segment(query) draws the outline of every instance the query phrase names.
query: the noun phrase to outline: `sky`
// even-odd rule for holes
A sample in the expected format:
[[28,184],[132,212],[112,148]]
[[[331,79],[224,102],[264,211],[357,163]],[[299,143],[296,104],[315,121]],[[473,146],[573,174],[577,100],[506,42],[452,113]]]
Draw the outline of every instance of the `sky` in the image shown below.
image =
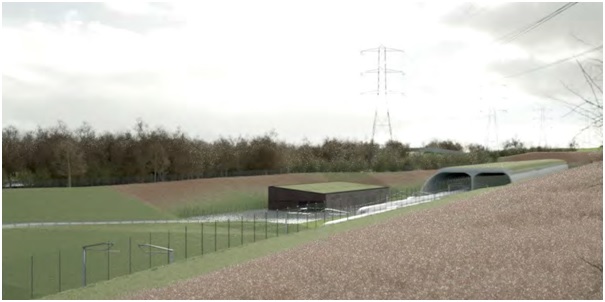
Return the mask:
[[[603,3],[579,3],[532,30],[507,43],[498,42],[498,38],[532,24],[562,6],[566,2],[493,2],[419,1],[236,1],[228,0],[155,3],[125,1],[101,3],[2,3],[2,127],[11,125],[23,130],[55,126],[60,119],[73,130],[86,122],[99,132],[131,131],[139,117],[153,128],[160,126],[171,132],[179,128],[191,137],[212,141],[221,137],[252,137],[274,131],[280,140],[296,144],[306,141],[320,143],[327,138],[369,141],[372,137],[375,114],[384,122],[388,108],[394,139],[418,147],[434,139],[451,139],[465,144],[480,143],[495,148],[507,139],[516,138],[530,145],[566,146],[588,122],[584,117],[569,113],[569,108],[556,98],[579,104],[581,100],[566,89],[565,85],[586,96],[588,89],[574,60],[512,78],[503,77],[538,67],[603,45]],[[361,73],[377,67],[377,53],[360,51],[381,46],[405,51],[388,53],[388,69],[402,70],[404,74],[389,73],[388,88],[403,94],[376,95],[363,93],[376,88],[376,73]],[[580,146],[590,147],[602,145],[602,133],[586,131],[575,139]],[[375,141],[384,142],[388,137],[388,127],[378,126]],[[577,58],[588,63],[590,58],[602,59],[602,49]]]

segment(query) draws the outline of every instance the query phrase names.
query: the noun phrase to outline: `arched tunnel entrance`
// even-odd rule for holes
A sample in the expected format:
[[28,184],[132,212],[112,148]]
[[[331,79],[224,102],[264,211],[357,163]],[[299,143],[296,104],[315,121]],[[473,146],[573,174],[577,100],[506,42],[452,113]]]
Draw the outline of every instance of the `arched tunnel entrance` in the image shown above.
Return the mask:
[[427,180],[422,190],[427,193],[437,193],[449,191],[466,190],[471,190],[489,187],[500,186],[512,183],[512,181],[507,171],[499,170],[490,170],[486,171],[476,170],[463,170],[459,169],[445,168],[447,170],[439,172]]
[[489,187],[500,186],[512,183],[511,182],[511,178],[505,173],[501,173],[498,172],[494,173],[481,173],[477,174],[474,178],[475,178],[473,189],[477,189]]
[[449,191],[462,190],[470,190],[472,185],[472,181],[471,177],[468,173],[460,172],[444,172],[434,175],[425,185],[423,191],[432,193],[436,193]]
[[506,163],[493,163],[474,165],[450,167],[442,168],[435,174],[426,181],[422,188],[423,193],[438,193],[446,191],[467,190],[472,190],[489,187],[501,186],[521,181],[525,179],[537,177],[563,170],[568,168],[567,164],[563,161],[546,159],[545,160],[525,161]]

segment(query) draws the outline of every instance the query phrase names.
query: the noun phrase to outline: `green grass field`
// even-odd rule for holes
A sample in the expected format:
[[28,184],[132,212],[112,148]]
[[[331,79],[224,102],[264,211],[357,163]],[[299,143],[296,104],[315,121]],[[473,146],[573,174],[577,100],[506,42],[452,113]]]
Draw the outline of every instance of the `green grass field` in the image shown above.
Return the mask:
[[601,147],[596,147],[592,148],[583,148],[577,149],[577,152],[602,152],[603,150],[603,148]]
[[325,194],[339,192],[361,190],[371,189],[382,188],[381,186],[369,185],[353,183],[345,182],[327,182],[323,183],[304,184],[296,185],[276,186],[282,188],[296,190],[306,191]]
[[229,213],[257,209],[267,208],[267,194],[263,192],[247,192],[234,190],[233,192],[222,192],[210,198],[206,196],[193,197],[189,197],[186,203],[182,204],[177,203],[173,206],[167,209],[167,212],[172,213],[177,217],[184,218],[199,216],[222,213]]
[[491,188],[477,190],[448,197],[441,200],[400,209],[393,211],[353,220],[349,222],[322,227],[304,232],[294,233],[287,236],[282,236],[247,244],[239,248],[226,250],[216,253],[207,254],[201,257],[197,256],[187,260],[178,262],[152,270],[147,270],[106,281],[100,282],[85,288],[65,291],[54,295],[49,295],[44,299],[116,299],[139,290],[164,286],[177,281],[186,279],[277,252],[295,247],[316,240],[320,240],[331,235],[387,221],[390,218],[421,210],[425,210],[453,202],[460,199],[484,193],[488,190],[495,190],[499,188]]
[[[135,272],[167,264],[168,254],[157,254],[150,256],[146,254],[147,248],[139,249],[138,244],[148,243],[151,235],[151,244],[175,249],[174,261],[178,261],[203,254],[208,254],[266,239],[303,231],[307,229],[307,225],[278,225],[265,222],[263,218],[259,218],[256,224],[249,222],[234,221],[229,223],[221,222],[216,224],[216,238],[214,223],[203,223],[203,246],[202,244],[202,224],[152,224],[100,226],[84,226],[41,228],[3,230],[2,260],[3,264],[3,299],[29,299],[31,294],[31,285],[30,272],[32,255],[34,260],[34,299],[63,290],[77,288],[82,285],[82,246],[103,242],[112,242],[114,252],[109,254],[109,278],[113,278]],[[108,268],[107,253],[103,251],[89,251],[87,255],[87,283],[91,284],[108,278]],[[61,267],[61,280],[59,280],[59,263]],[[312,222],[308,227],[315,227]]]
[[412,178],[403,181],[397,180],[395,176],[406,172],[332,172],[330,173],[323,173],[325,181],[334,182],[366,183],[364,179],[374,178],[381,179],[382,183],[378,186],[387,186],[392,189],[403,190],[411,188],[420,187],[429,176]]
[[516,161],[506,162],[502,162],[483,164],[462,166],[458,166],[455,168],[467,168],[471,169],[476,168],[500,168],[509,169],[514,172],[521,172],[527,170],[539,168],[543,168],[552,166],[556,165],[565,164],[565,161],[561,160],[553,159],[544,159],[540,160]]
[[164,219],[175,218],[172,214],[162,212],[146,204],[119,193],[107,187],[85,187],[81,188],[51,188],[19,189],[2,189],[2,223],[35,222],[80,221],[127,220],[150,219]]

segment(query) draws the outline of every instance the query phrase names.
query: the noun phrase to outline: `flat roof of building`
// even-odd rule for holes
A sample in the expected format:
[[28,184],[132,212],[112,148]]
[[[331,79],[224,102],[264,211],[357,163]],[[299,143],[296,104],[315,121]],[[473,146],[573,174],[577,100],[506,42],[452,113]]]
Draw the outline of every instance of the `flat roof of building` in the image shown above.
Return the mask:
[[386,188],[385,186],[381,186],[364,184],[345,182],[325,182],[327,183],[322,183],[300,184],[296,185],[274,186],[280,188],[303,191],[325,194],[343,192],[364,190],[373,189]]

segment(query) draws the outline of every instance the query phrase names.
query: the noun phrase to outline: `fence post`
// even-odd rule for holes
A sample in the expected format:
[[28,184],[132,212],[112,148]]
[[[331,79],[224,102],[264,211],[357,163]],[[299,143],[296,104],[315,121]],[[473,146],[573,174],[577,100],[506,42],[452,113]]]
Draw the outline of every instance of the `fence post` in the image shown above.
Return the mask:
[[34,295],[34,257],[35,256],[31,255],[30,262],[30,298],[33,299]]
[[217,250],[217,222],[215,219],[214,226],[214,249],[216,253]]
[[132,237],[129,237],[129,274],[133,273],[132,272],[132,263],[131,259],[132,251]]
[[253,242],[257,241],[256,240],[256,214],[254,214],[253,219]]
[[314,206],[314,215],[315,225],[315,229],[317,229],[317,209],[316,211],[317,207],[317,203],[315,203]]
[[244,223],[243,216],[242,214],[241,221],[241,245],[245,244],[244,243]]
[[[86,249],[83,248],[82,251],[82,287],[85,287],[87,282],[86,277]],[[33,261],[33,258],[32,259]]]
[[188,246],[187,230],[187,226],[185,226],[185,259],[189,258],[186,256],[188,256],[187,252]]
[[201,222],[200,225],[201,225],[200,230],[201,238],[200,243],[200,250],[202,256],[204,253],[204,231],[203,222]]
[[[167,237],[168,245],[167,243],[167,248],[170,249],[170,230],[168,230]],[[167,264],[170,264],[170,251],[167,251]]]
[[289,212],[287,210],[286,214],[285,223],[286,230],[286,234],[289,234],[288,219]]
[[62,290],[62,284],[61,260],[61,250],[59,250],[58,253],[58,278],[59,292],[63,291]]
[[307,208],[306,206],[307,212],[305,216],[306,216],[306,227],[308,231],[309,225],[309,205],[307,202]]
[[110,278],[110,248],[110,244],[111,243],[107,242],[107,247],[108,245],[107,252],[107,280],[111,279]]
[[279,211],[277,208],[276,213],[276,237],[279,237]]
[[265,239],[269,238],[268,237],[268,212],[265,212]]
[[228,228],[227,232],[228,234],[227,239],[228,243],[227,241],[228,245],[227,243],[228,247],[226,248],[230,248],[230,219],[228,219],[228,226],[227,224]]
[[[153,267],[152,266],[152,261],[151,246],[149,246],[149,268]],[[149,236],[149,245],[151,245],[152,241],[152,234],[150,231]]]

